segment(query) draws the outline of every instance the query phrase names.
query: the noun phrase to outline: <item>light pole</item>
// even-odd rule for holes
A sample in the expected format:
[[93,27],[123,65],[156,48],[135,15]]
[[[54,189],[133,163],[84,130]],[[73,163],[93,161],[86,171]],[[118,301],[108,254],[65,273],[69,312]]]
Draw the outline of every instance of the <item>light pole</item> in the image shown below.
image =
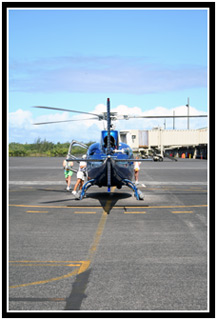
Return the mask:
[[189,131],[189,110],[190,104],[189,103],[189,99],[188,97],[188,101],[186,105],[187,109],[187,128]]

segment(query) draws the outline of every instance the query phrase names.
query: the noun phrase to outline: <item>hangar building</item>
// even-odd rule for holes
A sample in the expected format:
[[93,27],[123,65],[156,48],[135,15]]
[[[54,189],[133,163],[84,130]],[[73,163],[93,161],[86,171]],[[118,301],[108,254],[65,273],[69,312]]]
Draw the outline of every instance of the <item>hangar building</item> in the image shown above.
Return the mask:
[[133,151],[138,152],[142,149],[147,152],[154,149],[159,151],[162,156],[164,152],[166,152],[175,157],[181,157],[184,152],[185,157],[194,158],[201,158],[206,159],[207,155],[208,133],[206,128],[191,130],[167,130],[157,127],[150,130],[124,130],[120,131],[120,141],[128,144],[133,150]]

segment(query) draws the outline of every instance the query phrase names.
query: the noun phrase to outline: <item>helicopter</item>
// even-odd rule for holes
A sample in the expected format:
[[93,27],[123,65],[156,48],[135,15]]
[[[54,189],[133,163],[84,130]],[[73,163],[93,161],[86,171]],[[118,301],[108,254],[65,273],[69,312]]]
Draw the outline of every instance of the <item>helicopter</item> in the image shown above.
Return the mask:
[[[73,140],[69,147],[66,159],[67,162],[72,161],[78,161],[76,162],[85,161],[87,164],[87,174],[88,176],[87,181],[83,186],[81,191],[76,198],[81,200],[83,199],[87,191],[91,186],[95,185],[99,187],[107,187],[107,192],[111,193],[111,187],[115,186],[120,190],[124,185],[132,189],[137,200],[144,200],[144,195],[132,181],[134,172],[134,162],[153,161],[153,158],[139,159],[134,159],[133,152],[129,145],[119,141],[119,134],[117,130],[114,130],[112,121],[119,120],[127,120],[131,118],[165,118],[165,116],[154,116],[119,115],[115,112],[110,112],[110,98],[107,98],[107,112],[103,112],[102,114],[98,114],[87,112],[67,109],[43,106],[35,106],[35,108],[72,112],[83,114],[87,114],[94,117],[82,120],[88,120],[93,119],[101,121],[104,120],[107,122],[107,129],[101,131],[101,137],[100,142],[91,144],[89,148],[84,144]],[[75,157],[72,153],[72,147],[76,144],[87,150],[85,159]],[[35,123],[35,125],[49,124],[54,123],[76,121],[78,120],[62,120],[64,121],[59,121]],[[188,117],[203,117],[202,115],[192,116],[188,116],[175,116],[179,118]],[[166,116],[168,118],[173,118],[173,116]]]

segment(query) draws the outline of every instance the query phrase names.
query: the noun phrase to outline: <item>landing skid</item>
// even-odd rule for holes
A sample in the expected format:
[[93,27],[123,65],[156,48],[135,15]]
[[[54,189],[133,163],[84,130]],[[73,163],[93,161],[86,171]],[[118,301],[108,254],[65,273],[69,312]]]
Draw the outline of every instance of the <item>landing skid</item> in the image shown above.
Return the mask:
[[[135,196],[137,200],[143,200],[144,198],[144,194],[138,189],[137,188],[133,182],[127,179],[123,179],[123,182],[134,191],[134,196]],[[88,188],[90,188],[93,184],[94,186],[95,179],[93,179],[88,181],[83,185],[80,196],[80,200],[82,200],[84,197]]]
[[80,196],[80,199],[81,201],[86,193],[87,189],[93,185],[95,181],[95,179],[93,179],[88,181],[83,185]]
[[135,184],[131,181],[127,179],[123,179],[123,182],[134,191],[134,196],[135,196],[137,200],[144,200],[144,194],[138,189],[137,188]]

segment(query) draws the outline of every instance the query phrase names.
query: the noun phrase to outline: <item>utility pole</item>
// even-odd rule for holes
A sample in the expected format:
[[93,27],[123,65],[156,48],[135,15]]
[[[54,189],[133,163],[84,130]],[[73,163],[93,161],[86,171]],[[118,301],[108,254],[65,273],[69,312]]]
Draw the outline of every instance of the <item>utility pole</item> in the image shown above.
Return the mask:
[[175,128],[175,111],[173,109],[173,131]]
[[188,101],[186,105],[187,109],[187,128],[189,131],[189,108],[190,106],[189,99],[188,97]]

